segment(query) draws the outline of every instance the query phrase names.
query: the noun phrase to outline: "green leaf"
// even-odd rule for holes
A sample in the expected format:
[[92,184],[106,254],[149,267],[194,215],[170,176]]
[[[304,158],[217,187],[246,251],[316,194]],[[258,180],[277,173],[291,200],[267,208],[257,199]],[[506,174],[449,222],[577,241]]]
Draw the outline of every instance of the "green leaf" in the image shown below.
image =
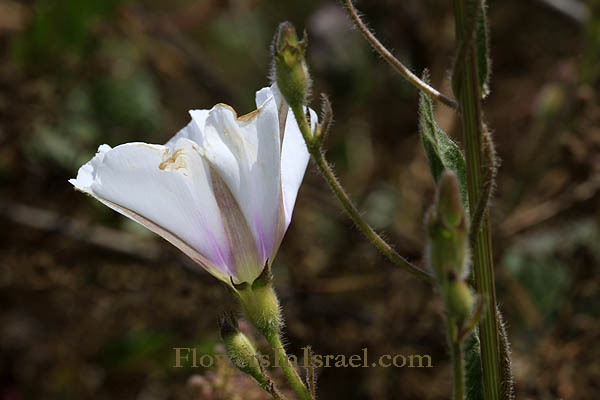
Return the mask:
[[465,373],[465,396],[466,400],[484,400],[483,393],[483,382],[481,362],[480,343],[478,330],[476,327],[468,338],[466,338],[464,343]]
[[488,28],[486,6],[485,0],[482,0],[481,8],[478,17],[475,35],[475,45],[477,53],[478,74],[480,89],[482,97],[484,98],[490,93],[489,84],[491,73],[491,63],[489,55],[489,43]]
[[497,323],[499,328],[498,333],[498,338],[500,346],[500,356],[502,361],[501,370],[502,377],[501,388],[501,398],[504,400],[515,400],[514,387],[514,382],[512,370],[512,366],[510,346],[506,329],[502,315],[498,306],[496,307]]
[[[427,94],[421,91],[419,105],[419,118],[420,134],[425,151],[429,162],[430,170],[435,182],[437,183],[444,169],[448,169],[456,173],[459,180],[459,184],[462,202],[468,211],[465,161],[462,153],[459,148],[438,125],[435,119],[434,114],[433,99]],[[429,84],[428,72],[426,70],[423,75],[423,80]]]

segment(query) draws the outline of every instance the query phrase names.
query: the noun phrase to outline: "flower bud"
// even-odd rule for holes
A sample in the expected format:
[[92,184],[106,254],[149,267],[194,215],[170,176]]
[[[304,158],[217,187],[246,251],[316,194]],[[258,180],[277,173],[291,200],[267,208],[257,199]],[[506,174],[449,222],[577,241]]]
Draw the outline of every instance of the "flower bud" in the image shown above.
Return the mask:
[[279,26],[274,38],[272,47],[273,55],[273,79],[275,80],[280,91],[287,102],[292,108],[301,107],[306,101],[307,96],[310,91],[311,81],[305,59],[305,53],[307,46],[307,39],[305,34],[302,40],[298,40],[297,34],[294,26],[288,22],[283,22]]
[[428,252],[428,258],[432,269],[440,285],[444,286],[449,272],[462,278],[467,271],[468,257],[468,232],[466,216],[461,200],[457,178],[453,172],[445,171],[440,178],[435,203],[428,217],[427,226],[429,239]]
[[249,339],[239,330],[237,322],[233,315],[223,315],[219,320],[219,325],[222,339],[225,345],[225,349],[228,356],[234,365],[243,372],[251,376],[263,387],[267,387],[269,383],[269,379],[265,375],[259,363],[258,355]]
[[449,280],[445,287],[443,289],[444,302],[448,313],[459,321],[465,321],[471,314],[474,303],[474,298],[467,284],[462,280],[454,278]]
[[449,228],[455,228],[465,223],[465,213],[460,194],[458,180],[454,172],[447,170],[442,173],[439,182],[439,187],[437,197],[437,206],[438,212],[444,223]]

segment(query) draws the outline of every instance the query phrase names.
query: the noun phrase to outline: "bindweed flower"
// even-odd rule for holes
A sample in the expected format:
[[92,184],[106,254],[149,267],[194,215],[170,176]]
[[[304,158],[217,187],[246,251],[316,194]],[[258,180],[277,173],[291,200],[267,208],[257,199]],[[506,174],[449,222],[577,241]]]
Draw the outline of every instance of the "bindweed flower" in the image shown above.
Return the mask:
[[[210,110],[190,110],[192,121],[164,145],[140,143],[126,143],[113,148],[102,144],[93,158],[79,169],[77,178],[69,180],[77,189],[92,196],[109,207],[141,224],[170,242],[213,275],[228,284],[252,283],[273,260],[290,222],[298,191],[307,166],[309,154],[292,112],[275,85],[256,92],[256,110],[239,118],[231,107],[219,103]],[[315,112],[310,109],[313,126],[317,120]]]

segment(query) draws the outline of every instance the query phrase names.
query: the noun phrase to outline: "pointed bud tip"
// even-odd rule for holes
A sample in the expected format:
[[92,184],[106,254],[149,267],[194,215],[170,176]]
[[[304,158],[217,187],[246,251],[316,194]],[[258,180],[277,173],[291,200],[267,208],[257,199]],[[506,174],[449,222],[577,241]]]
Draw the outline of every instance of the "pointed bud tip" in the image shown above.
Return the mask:
[[271,283],[273,279],[273,275],[271,270],[271,266],[269,264],[269,260],[267,260],[260,275],[255,279],[251,286],[253,290],[254,289],[265,286],[271,284]]
[[239,331],[238,326],[237,320],[233,313],[226,313],[219,316],[218,323],[219,327],[221,336],[224,340]]
[[274,51],[278,54],[282,52],[287,46],[297,46],[299,42],[298,39],[296,30],[293,24],[288,21],[280,23],[275,36],[275,46]]
[[295,27],[289,22],[283,22],[279,26],[275,34],[272,47],[273,65],[272,78],[277,84],[281,93],[287,102],[292,108],[297,107],[301,107],[306,101],[311,86],[311,82],[305,59],[305,53],[307,45],[306,33],[302,40],[299,41]]
[[249,338],[237,329],[237,324],[232,314],[225,314],[219,321],[223,343],[225,347],[225,351],[231,362],[241,371],[252,376],[262,386],[268,383],[268,379],[264,374],[258,361],[257,352]]

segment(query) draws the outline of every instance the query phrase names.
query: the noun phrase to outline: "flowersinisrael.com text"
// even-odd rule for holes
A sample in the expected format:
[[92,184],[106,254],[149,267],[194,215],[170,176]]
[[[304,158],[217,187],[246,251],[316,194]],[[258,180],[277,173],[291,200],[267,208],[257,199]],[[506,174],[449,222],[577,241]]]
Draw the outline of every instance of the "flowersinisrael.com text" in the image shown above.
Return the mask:
[[[369,358],[368,348],[363,348],[361,354],[346,355],[342,354],[334,355],[324,355],[312,353],[309,347],[302,347],[303,353],[301,359],[294,355],[289,355],[288,360],[293,366],[307,368],[311,365],[316,368],[373,368],[377,367],[386,368],[433,368],[433,363],[430,355],[413,354],[409,355],[397,354],[386,354]],[[173,367],[180,368],[186,367],[190,368],[209,368],[215,365],[217,361],[230,360],[226,354],[199,354],[196,348],[180,347],[174,347],[175,359]],[[281,367],[279,357],[274,357],[264,354],[258,354],[257,360],[263,368]],[[235,363],[245,363],[241,360],[231,360]]]

